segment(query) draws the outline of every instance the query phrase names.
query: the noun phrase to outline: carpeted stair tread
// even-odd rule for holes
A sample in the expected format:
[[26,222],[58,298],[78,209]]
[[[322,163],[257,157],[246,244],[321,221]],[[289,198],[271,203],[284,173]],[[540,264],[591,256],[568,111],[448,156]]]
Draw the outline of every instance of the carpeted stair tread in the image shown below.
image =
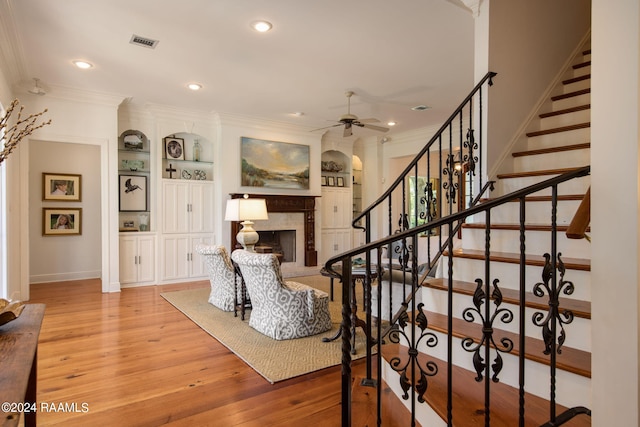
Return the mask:
[[[569,347],[563,346],[560,354],[556,354],[557,368],[579,375],[591,378],[591,353],[589,352]],[[453,317],[453,336],[462,339],[469,337],[477,343],[481,343],[482,333],[482,325],[478,323],[473,323]],[[543,353],[545,346],[544,342],[540,339],[526,336],[525,341],[525,359],[548,365],[550,364],[550,356]],[[428,321],[428,328],[446,335],[448,328],[448,317],[444,314],[428,311],[424,311]],[[499,322],[493,326],[494,337],[493,341],[499,343],[504,338],[509,338],[513,343],[514,347],[510,355],[520,356],[519,334],[499,329]],[[542,334],[542,328],[539,333]]]
[[[567,269],[587,271],[590,271],[591,265],[591,260],[587,259],[573,258],[568,258],[562,257],[564,264]],[[518,264],[520,263],[520,254],[516,253],[496,252],[490,252],[490,261]],[[485,250],[461,249],[453,250],[453,257],[481,260],[485,260]],[[541,266],[545,266],[545,260],[543,256],[541,256],[526,254],[526,265]],[[443,256],[448,256],[448,251],[444,251]]]
[[[484,404],[485,383],[475,381],[476,373],[453,365],[452,370],[452,378],[456,385],[452,411],[453,426],[461,427],[485,425]],[[518,417],[519,409],[519,390],[499,382],[491,382],[491,397],[490,418],[492,427],[511,427],[519,425]],[[447,421],[447,366],[445,361],[420,353],[417,358],[420,365],[425,367],[428,362],[432,362],[436,364],[438,371],[437,375],[428,377],[428,387],[425,397],[426,401],[443,420]],[[525,392],[525,425],[532,426],[540,426],[548,421],[549,401]],[[396,344],[387,344],[382,347],[382,355],[388,363],[395,357],[399,358],[404,363],[407,359],[406,348]],[[579,415],[564,425],[574,427],[591,426],[591,418],[586,415]],[[558,404],[556,408],[557,414],[563,413],[567,409]],[[406,374],[411,378],[411,371]]]
[[590,143],[580,143],[582,144],[577,144],[561,146],[553,147],[542,149],[531,150],[516,152],[512,153],[512,157],[519,157],[536,155],[554,153],[560,152],[577,150],[590,148]]
[[[591,301],[578,300],[569,298],[560,298],[559,310],[562,312],[569,310],[577,317],[591,319]],[[473,296],[478,284],[465,281],[453,280],[453,292],[464,295]],[[540,310],[549,310],[548,302],[541,298],[535,296],[530,292],[525,293],[525,306]],[[520,296],[518,290],[506,288],[501,288],[504,303],[519,305]],[[444,278],[437,278],[433,279],[429,279],[423,282],[423,286],[443,291],[448,291],[448,280]]]

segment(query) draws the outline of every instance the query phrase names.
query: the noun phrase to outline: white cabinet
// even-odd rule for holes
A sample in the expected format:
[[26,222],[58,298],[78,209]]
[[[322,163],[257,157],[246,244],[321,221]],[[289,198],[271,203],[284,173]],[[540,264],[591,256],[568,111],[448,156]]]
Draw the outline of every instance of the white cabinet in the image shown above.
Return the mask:
[[346,251],[351,248],[351,229],[342,229],[330,230],[326,229],[321,232],[322,240],[321,258],[323,263],[330,258],[341,253]]
[[192,233],[213,232],[213,183],[209,181],[205,182],[201,182],[184,180],[165,180],[163,183],[163,233]]
[[155,282],[155,254],[156,236],[147,234],[141,235],[126,234],[120,236],[120,284],[149,284]]
[[351,228],[352,206],[352,194],[350,188],[323,188],[321,201],[322,207],[322,228]]
[[207,273],[204,262],[201,256],[195,251],[195,247],[199,244],[212,245],[212,237],[209,235],[199,235],[177,234],[175,235],[166,235],[162,237],[162,244],[163,258],[161,271],[162,273],[162,281],[174,281],[187,280],[205,277]]

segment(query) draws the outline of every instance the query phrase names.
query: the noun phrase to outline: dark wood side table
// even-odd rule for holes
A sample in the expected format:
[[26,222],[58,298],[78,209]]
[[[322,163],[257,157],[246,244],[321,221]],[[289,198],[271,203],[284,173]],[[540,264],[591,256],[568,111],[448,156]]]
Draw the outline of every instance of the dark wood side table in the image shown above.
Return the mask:
[[[36,416],[37,352],[38,340],[45,309],[45,304],[27,304],[18,318],[0,327],[0,383],[0,402],[6,402],[19,404],[28,409],[24,413],[24,426],[36,426]],[[21,413],[12,411],[7,412],[3,410],[1,426],[15,426],[19,425]]]
[[[351,296],[350,294],[351,304],[352,332],[352,346],[351,353],[356,355],[355,340],[356,328],[359,327],[364,331],[367,338],[367,347],[370,347],[374,342],[371,331],[366,322],[357,316],[356,284],[361,283],[363,287],[363,293],[367,293],[367,286],[370,289],[371,284],[366,282],[367,276],[367,272],[365,268],[361,267],[353,267],[351,275],[352,284],[351,285]],[[378,276],[378,271],[376,266],[371,266],[371,270],[369,272],[369,277],[371,281],[376,280]],[[327,338],[323,338],[323,342],[327,342],[334,341],[342,335],[342,328],[341,326],[337,333],[333,337]],[[332,302],[333,300],[333,282],[334,278],[325,271],[325,275],[329,275],[331,279],[330,290],[330,296]]]

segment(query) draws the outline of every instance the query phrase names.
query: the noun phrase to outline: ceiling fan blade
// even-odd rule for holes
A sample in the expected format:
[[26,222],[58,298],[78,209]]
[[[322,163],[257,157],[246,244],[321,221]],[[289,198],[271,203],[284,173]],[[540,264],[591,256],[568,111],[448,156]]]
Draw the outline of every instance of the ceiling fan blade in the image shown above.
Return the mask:
[[361,123],[375,123],[380,122],[380,120],[376,118],[368,118],[364,119],[359,119],[358,121]]
[[386,132],[390,129],[384,127],[367,124],[362,123],[361,126],[362,127],[378,131],[382,132]]
[[327,129],[339,126],[343,125],[341,124],[343,123],[339,123],[337,124],[325,127],[315,129],[311,130],[310,131],[310,132],[314,132],[315,131]]

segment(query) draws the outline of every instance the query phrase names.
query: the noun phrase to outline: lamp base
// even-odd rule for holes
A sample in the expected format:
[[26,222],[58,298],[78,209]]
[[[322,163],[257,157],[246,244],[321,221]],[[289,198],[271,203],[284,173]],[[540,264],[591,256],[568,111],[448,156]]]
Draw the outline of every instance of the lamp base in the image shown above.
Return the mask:
[[254,223],[251,221],[244,221],[240,224],[244,227],[237,233],[236,238],[237,242],[242,245],[244,249],[250,252],[255,252],[255,245],[259,240],[259,236],[257,232],[252,227]]

